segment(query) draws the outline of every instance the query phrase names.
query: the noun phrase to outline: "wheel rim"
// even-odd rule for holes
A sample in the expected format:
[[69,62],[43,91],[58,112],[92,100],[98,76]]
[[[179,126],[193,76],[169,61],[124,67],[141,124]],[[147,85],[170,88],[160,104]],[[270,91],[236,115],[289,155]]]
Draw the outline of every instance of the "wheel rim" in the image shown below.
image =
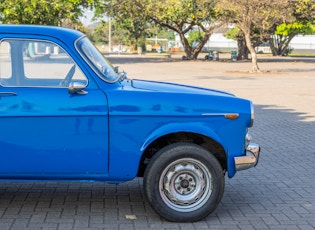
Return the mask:
[[184,212],[190,212],[198,209],[204,205],[209,199],[212,193],[213,188],[212,183],[212,178],[210,173],[207,167],[201,162],[197,160],[190,158],[184,158],[173,162],[166,167],[163,171],[160,178],[159,185],[159,191],[162,199],[167,206],[177,211]]

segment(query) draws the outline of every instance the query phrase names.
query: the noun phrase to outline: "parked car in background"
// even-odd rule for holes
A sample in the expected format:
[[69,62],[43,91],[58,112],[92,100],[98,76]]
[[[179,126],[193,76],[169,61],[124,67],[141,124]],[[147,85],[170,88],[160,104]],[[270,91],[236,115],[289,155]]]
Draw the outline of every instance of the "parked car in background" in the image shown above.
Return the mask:
[[121,183],[137,177],[144,177],[144,192],[153,209],[167,220],[187,222],[200,220],[213,211],[219,204],[224,191],[225,174],[232,178],[237,171],[247,169],[257,164],[260,151],[259,145],[252,143],[249,130],[254,120],[254,111],[252,102],[221,91],[176,84],[130,79],[126,77],[126,73],[112,66],[108,61],[81,32],[57,27],[22,25],[0,25],[0,157],[0,180],[57,180],[102,181],[110,183]]
[[269,43],[263,43],[258,46],[256,47],[255,48],[256,53],[271,53],[270,43],[269,45]]

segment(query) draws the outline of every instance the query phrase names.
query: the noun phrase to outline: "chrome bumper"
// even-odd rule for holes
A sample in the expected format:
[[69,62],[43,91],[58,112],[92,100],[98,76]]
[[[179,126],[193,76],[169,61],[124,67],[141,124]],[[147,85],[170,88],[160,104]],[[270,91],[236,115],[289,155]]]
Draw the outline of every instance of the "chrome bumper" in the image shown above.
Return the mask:
[[244,156],[236,157],[234,158],[236,171],[239,171],[251,168],[256,166],[258,162],[260,153],[260,147],[258,144],[250,142],[251,143],[248,143],[246,150],[246,155]]

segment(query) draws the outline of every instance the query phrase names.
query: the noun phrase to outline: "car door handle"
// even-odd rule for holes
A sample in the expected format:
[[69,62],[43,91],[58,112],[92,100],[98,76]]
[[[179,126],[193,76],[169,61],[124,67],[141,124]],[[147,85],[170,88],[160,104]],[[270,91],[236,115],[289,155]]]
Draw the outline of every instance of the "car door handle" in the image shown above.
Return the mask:
[[0,96],[18,96],[18,94],[14,92],[0,92]]

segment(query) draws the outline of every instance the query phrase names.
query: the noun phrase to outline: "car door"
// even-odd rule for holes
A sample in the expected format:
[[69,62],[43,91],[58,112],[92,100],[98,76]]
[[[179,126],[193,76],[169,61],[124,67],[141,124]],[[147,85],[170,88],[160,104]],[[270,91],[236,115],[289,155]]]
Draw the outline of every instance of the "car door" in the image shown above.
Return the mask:
[[[0,46],[0,178],[59,178],[74,179],[78,178],[95,179],[108,173],[108,111],[106,95],[88,78],[65,50],[57,44],[48,41],[29,39],[10,39],[2,39]],[[72,83],[86,87],[84,91],[73,94],[68,94],[68,86]]]

